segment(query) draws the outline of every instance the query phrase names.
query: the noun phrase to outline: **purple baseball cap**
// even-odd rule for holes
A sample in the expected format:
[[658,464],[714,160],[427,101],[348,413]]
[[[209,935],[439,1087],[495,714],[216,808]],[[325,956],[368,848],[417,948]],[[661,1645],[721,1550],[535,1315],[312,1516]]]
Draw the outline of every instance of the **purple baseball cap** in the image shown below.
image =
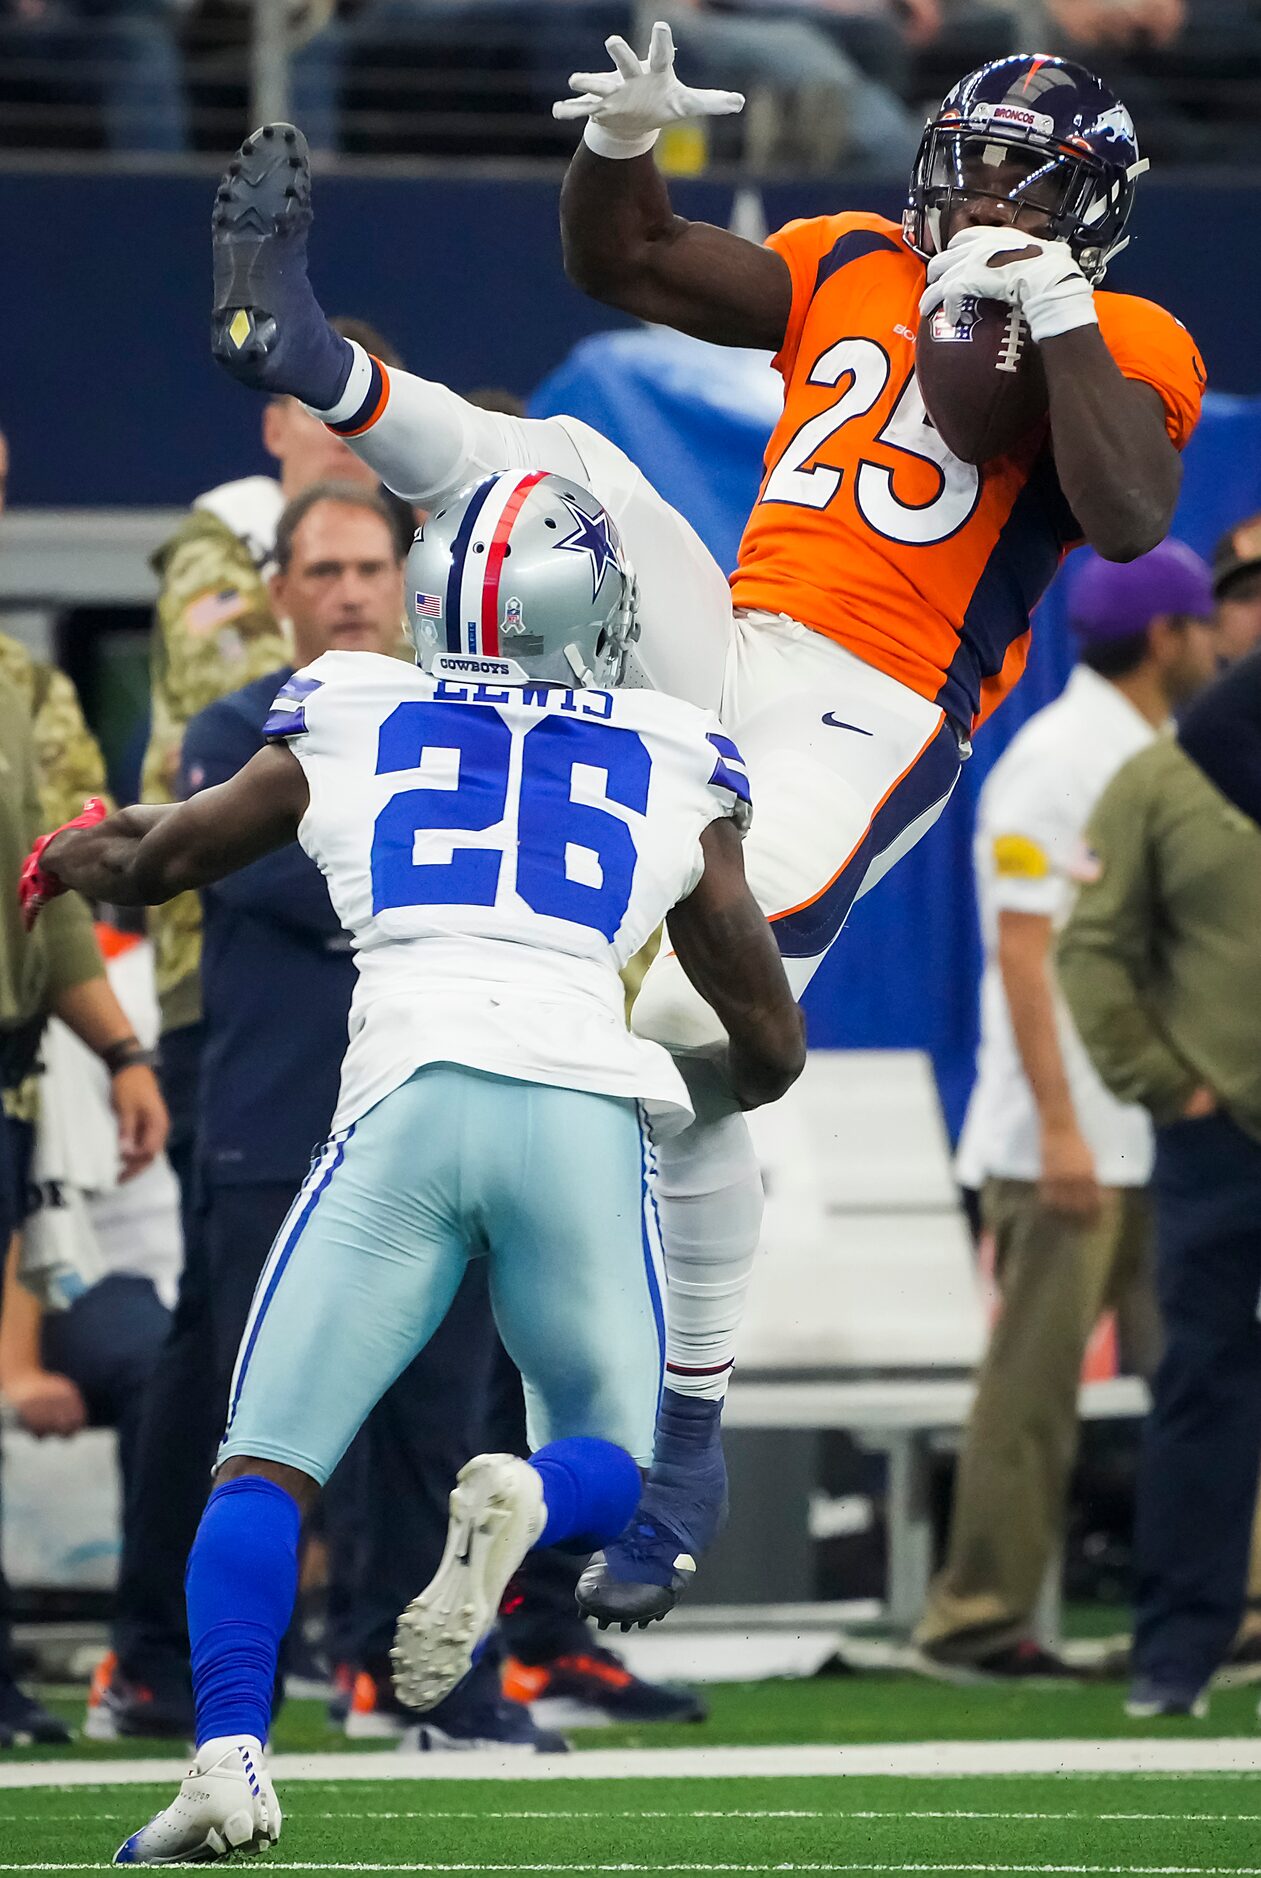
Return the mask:
[[1129,563],[1109,563],[1087,548],[1075,560],[1068,597],[1069,626],[1078,641],[1089,644],[1130,637],[1142,632],[1160,615],[1184,615],[1211,620],[1214,610],[1212,578],[1208,565],[1185,543],[1170,537],[1148,553]]

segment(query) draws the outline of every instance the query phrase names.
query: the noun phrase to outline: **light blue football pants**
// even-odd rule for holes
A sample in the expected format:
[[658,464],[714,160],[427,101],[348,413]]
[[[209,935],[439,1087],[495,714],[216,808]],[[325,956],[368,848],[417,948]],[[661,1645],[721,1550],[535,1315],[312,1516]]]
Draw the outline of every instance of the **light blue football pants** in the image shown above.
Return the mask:
[[532,1448],[565,1436],[591,1435],[619,1444],[644,1466],[650,1462],[664,1351],[662,1263],[654,1197],[655,1157],[647,1124],[632,1100],[514,1081],[446,1064],[426,1066],[318,1153],[262,1271],[238,1356],[220,1460],[243,1455],[290,1464],[323,1485],[374,1404],[442,1323],[471,1257],[487,1256],[492,1304],[501,1337],[524,1379]]

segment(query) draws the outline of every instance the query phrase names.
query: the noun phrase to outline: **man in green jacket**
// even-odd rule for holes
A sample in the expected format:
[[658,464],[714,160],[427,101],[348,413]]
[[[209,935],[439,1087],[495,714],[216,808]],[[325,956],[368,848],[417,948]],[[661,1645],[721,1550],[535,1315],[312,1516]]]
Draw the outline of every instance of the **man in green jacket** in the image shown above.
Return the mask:
[[[104,1061],[111,1075],[111,1096],[117,1118],[123,1178],[140,1171],[162,1149],[167,1118],[148,1059],[109,986],[86,903],[70,894],[53,910],[58,917],[28,935],[21,923],[17,894],[18,874],[30,844],[45,824],[44,803],[56,800],[57,779],[48,760],[55,724],[35,711],[42,672],[15,643],[7,640],[0,689],[0,1257],[7,1258],[10,1241],[25,1219],[32,1143],[31,1081],[44,1022],[55,1013]],[[0,1578],[0,1748],[26,1741],[62,1741],[70,1738],[63,1724],[24,1694],[13,1681],[4,1583]]]
[[1133,1679],[1128,1711],[1135,1716],[1203,1713],[1207,1683],[1227,1654],[1242,1616],[1261,1444],[1261,829],[1233,807],[1172,738],[1163,738],[1127,763],[1095,808],[1078,870],[1083,885],[1059,946],[1059,979],[1078,1030],[1102,1079],[1119,1098],[1146,1106],[1157,1129],[1154,1173],[1158,1291],[1167,1344],[1155,1381],[1138,1488]]

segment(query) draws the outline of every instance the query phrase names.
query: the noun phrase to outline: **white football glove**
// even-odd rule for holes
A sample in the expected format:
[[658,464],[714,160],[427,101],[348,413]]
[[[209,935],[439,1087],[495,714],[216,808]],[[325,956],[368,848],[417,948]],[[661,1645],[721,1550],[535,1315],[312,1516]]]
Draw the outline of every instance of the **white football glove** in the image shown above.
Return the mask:
[[[949,321],[958,323],[965,301],[984,298],[1001,300],[1019,309],[1036,343],[1097,321],[1092,289],[1065,242],[1045,240],[1012,228],[970,227],[957,233],[944,251],[930,258],[927,273],[928,285],[919,305],[922,317],[942,306]],[[1002,261],[1004,254],[1027,257]]]
[[658,20],[652,28],[648,59],[641,61],[622,37],[613,35],[605,43],[616,70],[602,73],[574,73],[568,82],[577,95],[553,104],[553,116],[558,119],[587,119],[584,140],[597,155],[623,159],[644,154],[653,147],[661,129],[672,122],[738,113],[746,103],[742,93],[688,88],[677,78],[674,67],[675,49],[669,24]]

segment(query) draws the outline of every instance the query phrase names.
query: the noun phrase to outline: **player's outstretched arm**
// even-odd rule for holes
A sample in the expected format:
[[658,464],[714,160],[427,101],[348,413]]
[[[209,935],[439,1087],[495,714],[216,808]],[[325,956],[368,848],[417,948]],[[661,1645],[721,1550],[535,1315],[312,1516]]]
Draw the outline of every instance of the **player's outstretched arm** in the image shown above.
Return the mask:
[[648,59],[641,61],[618,36],[606,42],[615,70],[607,73],[575,73],[569,82],[578,95],[553,106],[557,118],[585,118],[587,126],[561,190],[561,227],[568,278],[593,297],[638,316],[717,343],[779,350],[791,308],[791,281],[786,263],[771,250],[712,225],[688,222],[673,212],[667,188],[650,152],[659,129],[674,121],[732,113],[744,105],[740,94],[694,90],[681,84],[674,71],[675,53],[669,26],[659,21],[653,28]]
[[58,885],[116,905],[158,904],[185,890],[203,887],[292,840],[308,802],[307,782],[297,759],[284,746],[267,745],[231,780],[179,804],[128,808],[91,827],[69,828],[58,833],[40,855],[40,869]]
[[790,990],[770,926],[747,885],[739,836],[732,820],[712,822],[701,838],[706,865],[700,882],[689,897],[677,905],[669,917],[669,939],[690,981],[721,1019],[729,1039],[728,1067],[732,1089],[743,1107],[752,1108],[779,1099],[802,1072],[806,1054],[804,1020]]

